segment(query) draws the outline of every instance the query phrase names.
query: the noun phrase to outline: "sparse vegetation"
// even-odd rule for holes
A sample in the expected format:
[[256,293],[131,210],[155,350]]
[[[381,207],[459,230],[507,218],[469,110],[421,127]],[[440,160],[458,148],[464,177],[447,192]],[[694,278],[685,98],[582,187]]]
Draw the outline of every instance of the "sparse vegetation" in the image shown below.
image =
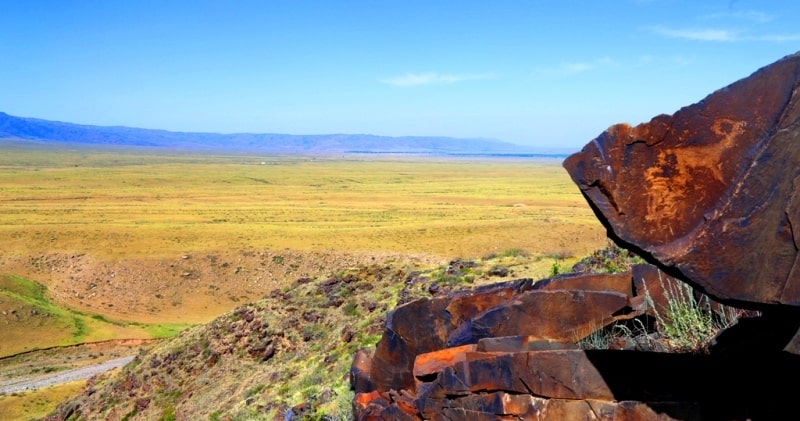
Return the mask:
[[560,260],[556,259],[551,266],[550,273],[548,274],[552,277],[554,277],[560,274],[562,269],[561,268]]
[[[276,289],[265,299],[244,305],[222,316],[207,326],[199,326],[183,331],[175,339],[139,356],[138,362],[126,368],[121,377],[98,379],[95,392],[88,399],[105,394],[104,401],[119,399],[119,407],[130,405],[132,400],[153,398],[173,407],[177,418],[182,418],[181,408],[188,406],[203,414],[216,414],[234,419],[273,419],[293,410],[304,415],[298,419],[330,419],[349,420],[352,416],[350,403],[353,397],[347,374],[355,351],[363,347],[374,347],[382,335],[387,311],[395,306],[402,295],[431,296],[430,287],[442,272],[464,271],[471,274],[479,270],[486,271],[496,261],[474,261],[456,260],[445,266],[411,267],[402,262],[379,262],[312,278],[298,278],[288,291]],[[160,384],[166,390],[178,390],[183,379],[198,388],[191,393],[130,396],[120,382],[142,382],[145,377],[153,384]],[[456,283],[452,288],[461,288],[495,282],[500,278],[476,277],[473,284]],[[131,420],[161,416],[153,409],[140,410]],[[102,417],[113,417],[110,406],[96,415]],[[349,298],[341,303],[337,302],[345,289]],[[413,271],[416,282],[405,282]]]
[[483,258],[487,260],[493,259],[500,258],[505,258],[509,257],[513,258],[518,257],[529,257],[530,253],[520,248],[511,248],[503,251],[499,253],[492,253]]
[[670,348],[682,351],[698,351],[706,348],[711,339],[721,330],[731,326],[737,322],[737,315],[735,309],[719,304],[715,308],[711,306],[702,307],[696,298],[692,287],[684,283],[675,283],[665,284],[661,278],[661,286],[667,299],[667,306],[662,313],[649,301],[655,313],[659,331]]
[[351,301],[346,303],[343,307],[343,312],[348,316],[356,316],[359,314],[358,307],[357,303]]
[[[97,258],[170,257],[177,252],[198,255],[228,248],[315,250],[334,249],[428,253],[447,258],[455,256],[485,256],[496,250],[511,256],[521,251],[540,256],[558,247],[580,257],[599,246],[605,238],[604,231],[559,162],[505,159],[472,160],[437,158],[341,158],[275,157],[271,166],[257,165],[260,158],[237,156],[144,155],[19,149],[4,151],[0,156],[0,194],[16,200],[3,203],[7,213],[0,215],[7,249],[25,253],[86,252]],[[269,179],[270,184],[260,183],[256,179]],[[508,206],[519,202],[526,206]]]
[[641,319],[634,319],[629,322],[617,322],[603,328],[599,328],[594,330],[588,335],[577,341],[577,345],[582,349],[590,350],[607,349],[625,347],[649,351],[657,349],[652,333],[652,329],[649,329]]
[[[242,389],[219,391],[232,399],[219,407],[203,403],[208,418],[246,419],[280,415],[304,399],[314,400],[309,418],[349,419],[351,394],[344,378],[356,348],[377,344],[385,315],[399,300],[431,295],[434,281],[447,291],[492,282],[507,276],[544,277],[548,271],[547,257],[552,249],[565,250],[564,265],[602,244],[604,232],[558,162],[427,159],[307,159],[303,157],[276,157],[269,166],[254,165],[247,157],[181,156],[32,151],[22,149],[0,154],[0,195],[11,198],[0,217],[4,242],[3,271],[30,281],[14,290],[0,284],[0,309],[17,316],[34,309],[47,324],[35,325],[35,338],[44,338],[41,344],[30,341],[31,318],[19,321],[20,331],[4,330],[4,346],[38,347],[111,338],[164,338],[186,333],[186,343],[162,355],[157,351],[141,353],[131,368],[151,376],[164,372],[164,358],[155,369],[139,362],[157,356],[184,360],[195,355],[203,373],[225,365],[225,358],[253,359],[252,378],[243,377],[246,371],[225,371],[223,379],[236,378]],[[190,347],[192,326],[264,297],[265,302],[281,303],[262,319],[264,336],[229,355],[219,352],[220,342],[210,336]],[[166,396],[142,410],[106,389],[94,395],[119,412],[114,419],[180,418],[184,396]],[[475,265],[448,272],[444,267],[428,266],[458,256],[483,256]],[[295,327],[281,306],[318,310],[319,318],[309,323],[299,316]],[[404,285],[406,274],[422,267],[415,284]],[[321,283],[332,277],[332,291],[320,294]],[[249,349],[263,349],[264,362],[251,355]],[[261,385],[270,385],[251,395],[249,405],[244,397]],[[173,384],[163,390],[176,390],[186,377]],[[306,382],[307,388],[283,387]],[[307,364],[309,352],[320,357]],[[307,284],[294,283],[301,278],[313,279]],[[289,343],[298,348],[285,353]]]
[[[660,312],[654,303],[644,283],[646,301],[649,311],[655,316],[643,316],[630,321],[616,322],[604,328],[595,330],[577,343],[582,349],[605,349],[623,346],[639,349],[679,352],[704,352],[715,335],[720,331],[736,323],[738,314],[736,309],[720,304],[700,303],[691,285],[681,282],[665,282],[659,271],[660,288],[663,289],[666,306]],[[629,268],[631,264],[643,262],[638,257],[610,243],[605,249],[598,250],[576,264],[579,269],[613,273]]]
[[40,419],[50,413],[55,406],[60,402],[70,398],[81,392],[86,382],[72,382],[62,385],[45,388],[32,392],[21,393],[9,395],[0,395],[0,412],[3,420],[26,420]]
[[623,272],[630,269],[635,264],[646,263],[643,258],[628,250],[620,247],[608,239],[605,247],[596,250],[576,263],[573,267],[574,272],[613,273]]
[[4,327],[4,340],[0,342],[0,357],[38,348],[44,348],[56,345],[68,345],[112,339],[116,337],[141,339],[172,336],[179,330],[189,325],[171,325],[167,332],[167,325],[152,325],[141,323],[122,323],[110,320],[104,315],[93,313],[87,313],[52,302],[48,296],[46,287],[35,281],[15,275],[0,276],[0,316],[15,323],[6,323]]

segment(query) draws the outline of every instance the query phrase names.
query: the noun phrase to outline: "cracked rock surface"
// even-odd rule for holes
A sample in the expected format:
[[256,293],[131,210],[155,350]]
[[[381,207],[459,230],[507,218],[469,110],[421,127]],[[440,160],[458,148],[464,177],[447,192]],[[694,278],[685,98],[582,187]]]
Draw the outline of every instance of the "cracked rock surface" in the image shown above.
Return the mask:
[[683,280],[699,286],[718,300],[743,303],[800,305],[800,270],[797,266],[800,232],[800,86],[800,53],[784,58],[708,96],[698,103],[683,108],[672,115],[662,115],[635,127],[623,124],[614,125],[566,160],[564,166],[589,202],[612,238],[652,257],[667,271]]

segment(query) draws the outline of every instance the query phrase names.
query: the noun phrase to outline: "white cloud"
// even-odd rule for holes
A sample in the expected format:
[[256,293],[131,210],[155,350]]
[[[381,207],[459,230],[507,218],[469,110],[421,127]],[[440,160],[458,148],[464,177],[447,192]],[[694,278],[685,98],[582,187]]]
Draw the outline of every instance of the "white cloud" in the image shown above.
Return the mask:
[[719,41],[726,42],[735,41],[739,39],[735,33],[726,30],[712,29],[674,29],[661,26],[658,26],[649,28],[655,33],[669,38],[674,38],[707,41]]
[[569,74],[575,74],[584,72],[590,70],[594,67],[593,64],[586,62],[581,62],[579,63],[566,63],[562,65],[564,71]]
[[568,75],[572,75],[581,73],[603,67],[612,66],[617,63],[609,57],[602,57],[595,60],[590,61],[567,63],[563,63],[560,68],[561,72]]
[[792,34],[784,35],[774,34],[772,35],[765,35],[747,38],[749,40],[763,41],[774,42],[785,42],[800,41],[800,34]]
[[491,79],[495,77],[490,74],[442,74],[434,72],[427,72],[425,73],[410,73],[400,76],[383,79],[380,82],[396,86],[405,87],[434,84],[451,84],[470,80]]
[[751,10],[741,10],[739,11],[733,11],[710,14],[700,17],[706,19],[733,19],[749,21],[760,24],[768,23],[774,20],[774,17],[762,12]]
[[733,31],[717,29],[679,29],[669,28],[662,26],[649,27],[650,30],[659,35],[669,38],[673,38],[702,41],[723,42],[755,41],[768,42],[788,42],[800,40],[800,33],[794,34],[774,34],[752,35],[743,35]]
[[606,71],[610,69],[627,68],[641,68],[649,66],[685,66],[689,64],[694,60],[690,57],[686,57],[678,55],[674,56],[665,56],[646,54],[633,57],[614,59],[606,56],[593,60],[570,62],[564,62],[557,66],[536,68],[532,73],[536,76],[562,78],[577,76],[597,71],[598,72]]
[[691,57],[687,57],[680,55],[664,56],[647,54],[645,55],[641,55],[631,60],[631,65],[636,67],[657,66],[685,66],[692,63],[693,59]]

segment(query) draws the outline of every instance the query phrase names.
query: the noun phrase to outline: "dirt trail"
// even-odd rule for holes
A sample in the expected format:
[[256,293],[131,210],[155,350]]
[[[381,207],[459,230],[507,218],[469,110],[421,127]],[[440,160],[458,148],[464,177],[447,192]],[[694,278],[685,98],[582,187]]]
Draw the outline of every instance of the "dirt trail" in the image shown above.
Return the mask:
[[32,390],[55,385],[86,379],[98,374],[126,365],[136,357],[133,356],[127,356],[106,361],[98,364],[60,372],[44,377],[33,379],[14,380],[9,382],[0,383],[0,394],[8,394],[28,390]]

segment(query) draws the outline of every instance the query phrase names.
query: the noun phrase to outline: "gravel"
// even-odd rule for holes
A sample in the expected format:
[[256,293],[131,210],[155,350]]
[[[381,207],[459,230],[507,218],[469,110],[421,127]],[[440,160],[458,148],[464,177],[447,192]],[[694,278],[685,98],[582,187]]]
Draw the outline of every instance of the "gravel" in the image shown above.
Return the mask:
[[17,379],[10,382],[0,383],[0,395],[14,393],[29,390],[33,390],[56,385],[87,379],[95,375],[126,365],[136,357],[128,356],[110,360],[91,366],[68,370],[56,373],[45,377],[41,377],[34,379]]

